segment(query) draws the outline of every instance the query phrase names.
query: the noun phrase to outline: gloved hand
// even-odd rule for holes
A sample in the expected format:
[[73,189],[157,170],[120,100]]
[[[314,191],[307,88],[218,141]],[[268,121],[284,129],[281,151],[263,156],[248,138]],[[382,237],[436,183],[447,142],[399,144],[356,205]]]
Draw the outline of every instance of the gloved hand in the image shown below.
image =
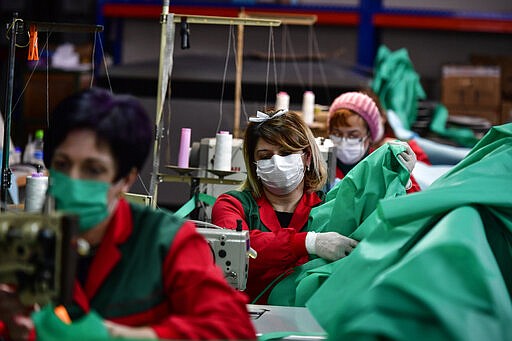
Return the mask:
[[306,239],[306,248],[310,254],[315,254],[324,259],[331,261],[335,261],[346,256],[357,246],[358,242],[355,240],[342,235],[336,232],[324,232],[322,233],[308,232]]
[[396,141],[391,141],[387,143],[395,145],[403,146],[407,149],[406,150],[398,155],[397,157],[400,162],[406,167],[410,174],[412,172],[415,166],[417,159],[416,155],[413,151],[408,143],[403,141],[395,140]]

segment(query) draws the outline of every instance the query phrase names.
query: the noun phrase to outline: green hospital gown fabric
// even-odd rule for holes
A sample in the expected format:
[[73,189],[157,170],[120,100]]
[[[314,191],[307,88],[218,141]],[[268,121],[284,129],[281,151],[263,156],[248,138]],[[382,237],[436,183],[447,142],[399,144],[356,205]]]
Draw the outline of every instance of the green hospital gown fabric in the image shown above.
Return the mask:
[[[366,234],[364,227],[358,227],[375,209],[381,198],[405,195],[405,186],[409,178],[409,174],[405,167],[395,157],[406,149],[402,146],[385,144],[360,162],[333,188],[328,192],[324,203],[312,209],[307,230],[319,232],[335,231],[358,240],[362,239]],[[318,257],[305,264],[294,269],[293,273],[282,280],[275,286],[269,297],[269,304],[289,306],[304,306],[306,301],[314,291],[330,274],[335,263],[328,263]]]
[[419,76],[415,70],[412,62],[409,57],[407,50],[403,48],[396,51],[392,52],[385,46],[381,45],[378,50],[375,60],[374,73],[374,78],[371,86],[373,91],[378,95],[381,102],[385,109],[394,111],[399,117],[405,128],[410,129],[412,125],[416,120],[417,116],[418,100],[425,99],[426,95],[421,85]]
[[[512,340],[512,328],[512,127],[512,123],[492,128],[461,162],[422,192],[380,200],[377,207],[351,235],[361,237],[360,243],[349,256],[330,264],[330,271],[323,270],[324,280],[302,285],[311,275],[304,275],[297,287],[297,296],[310,297],[305,304],[333,340],[371,340],[382,339],[405,340]],[[309,294],[300,293],[301,287],[307,287]]]

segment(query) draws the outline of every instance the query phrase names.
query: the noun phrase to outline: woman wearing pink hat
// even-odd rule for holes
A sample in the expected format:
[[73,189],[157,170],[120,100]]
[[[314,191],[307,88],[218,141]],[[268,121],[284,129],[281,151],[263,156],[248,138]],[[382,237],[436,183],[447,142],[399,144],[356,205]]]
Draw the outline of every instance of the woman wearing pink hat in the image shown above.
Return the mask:
[[[417,160],[417,154],[421,155],[421,159],[427,158],[421,149],[414,144],[415,150],[406,142],[399,141],[388,135],[385,139],[385,117],[379,109],[378,102],[366,93],[360,92],[347,92],[337,97],[330,106],[328,126],[329,137],[336,147],[337,161],[336,178],[341,179],[360,161],[376,148],[387,142],[403,144],[408,149],[399,155],[399,158],[411,173]],[[420,187],[412,176],[407,188],[408,193],[419,191]]]

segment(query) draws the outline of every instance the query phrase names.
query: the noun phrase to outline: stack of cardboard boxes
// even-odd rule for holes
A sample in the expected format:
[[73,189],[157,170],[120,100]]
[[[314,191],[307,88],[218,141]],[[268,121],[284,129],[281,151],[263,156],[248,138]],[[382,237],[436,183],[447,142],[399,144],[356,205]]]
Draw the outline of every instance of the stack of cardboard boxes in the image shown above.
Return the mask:
[[442,102],[447,108],[450,116],[466,116],[485,119],[493,125],[497,125],[512,122],[512,57],[484,56],[473,56],[469,65],[444,65],[442,71]]
[[501,93],[502,97],[501,112],[501,124],[505,123],[512,122],[512,55],[507,56],[503,55],[499,56],[487,55],[476,55],[471,57],[471,63],[477,65],[496,65],[500,67],[501,73]]

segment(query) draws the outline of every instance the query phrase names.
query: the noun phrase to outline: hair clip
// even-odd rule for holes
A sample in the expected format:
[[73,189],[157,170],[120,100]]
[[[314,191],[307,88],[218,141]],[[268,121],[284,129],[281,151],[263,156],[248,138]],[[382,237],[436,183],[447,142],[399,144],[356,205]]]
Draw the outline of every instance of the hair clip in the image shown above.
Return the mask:
[[251,122],[264,122],[270,119],[276,118],[283,115],[287,113],[289,111],[286,109],[280,109],[271,116],[270,116],[267,114],[257,110],[256,117],[250,117],[249,120]]

